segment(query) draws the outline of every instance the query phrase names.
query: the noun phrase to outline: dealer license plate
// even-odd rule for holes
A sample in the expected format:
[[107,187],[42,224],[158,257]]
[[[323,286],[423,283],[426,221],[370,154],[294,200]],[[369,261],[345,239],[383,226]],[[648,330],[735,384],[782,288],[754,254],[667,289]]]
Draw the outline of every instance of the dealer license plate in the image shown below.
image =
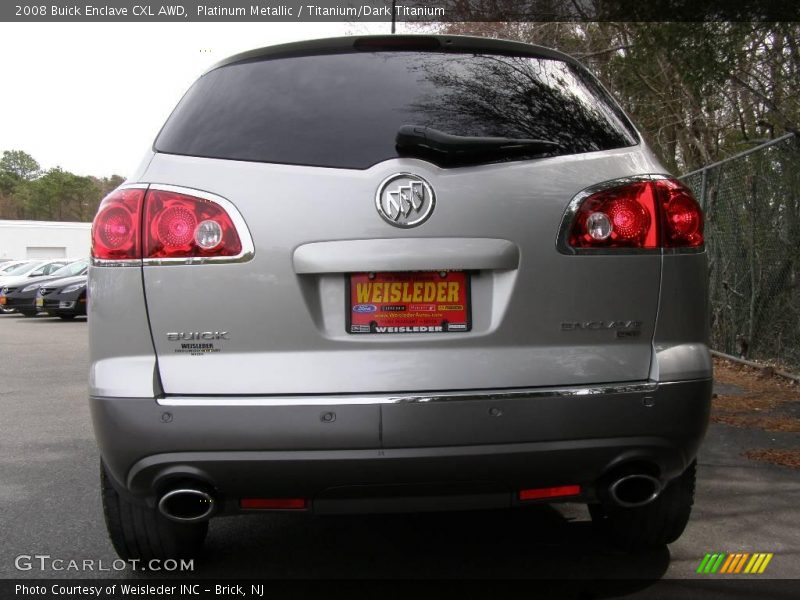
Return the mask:
[[471,329],[469,274],[462,271],[444,271],[440,272],[395,272],[355,273],[350,275],[347,288],[347,332],[354,334],[440,333],[465,332]]

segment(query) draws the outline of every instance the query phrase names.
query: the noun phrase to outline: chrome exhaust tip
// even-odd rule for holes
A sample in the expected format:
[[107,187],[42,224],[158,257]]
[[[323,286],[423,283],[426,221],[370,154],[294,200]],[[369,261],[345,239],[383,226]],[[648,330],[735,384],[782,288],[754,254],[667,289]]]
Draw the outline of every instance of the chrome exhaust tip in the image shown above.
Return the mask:
[[608,488],[609,496],[616,505],[626,508],[632,508],[644,506],[652,502],[658,497],[662,490],[662,483],[656,478],[646,474],[631,474],[619,478],[613,481]]
[[161,514],[171,520],[182,523],[196,523],[209,520],[215,509],[215,502],[213,497],[208,493],[202,490],[193,488],[178,488],[165,493],[158,502],[158,509]]

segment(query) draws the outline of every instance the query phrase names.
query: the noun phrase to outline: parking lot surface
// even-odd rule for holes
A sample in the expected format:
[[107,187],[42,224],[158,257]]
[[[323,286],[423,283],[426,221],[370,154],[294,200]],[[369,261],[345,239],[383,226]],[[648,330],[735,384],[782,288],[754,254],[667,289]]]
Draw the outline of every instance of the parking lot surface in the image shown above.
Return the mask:
[[[693,517],[681,540],[655,552],[628,555],[606,548],[594,535],[585,506],[536,507],[518,512],[493,511],[468,513],[355,516],[262,515],[216,519],[211,524],[205,554],[195,561],[194,577],[338,578],[612,578],[637,580],[631,592],[661,578],[709,579],[694,572],[707,552],[770,552],[775,554],[762,578],[800,578],[800,473],[796,469],[748,460],[741,455],[746,449],[780,443],[798,446],[796,433],[776,433],[712,423],[699,460],[697,497]],[[117,558],[106,536],[98,488],[98,458],[87,403],[88,342],[86,320],[63,322],[58,319],[0,315],[0,431],[2,447],[0,458],[0,578],[128,577],[141,575],[129,570],[98,573],[79,571],[17,570],[16,556],[42,554],[67,560],[95,560],[109,565]]]

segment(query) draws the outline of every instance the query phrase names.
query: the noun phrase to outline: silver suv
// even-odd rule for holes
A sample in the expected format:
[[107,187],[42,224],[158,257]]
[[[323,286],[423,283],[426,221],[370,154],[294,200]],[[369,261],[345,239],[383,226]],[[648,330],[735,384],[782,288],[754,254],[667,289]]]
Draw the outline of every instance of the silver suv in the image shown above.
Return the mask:
[[708,349],[707,270],[701,210],[689,191],[667,174],[618,105],[583,66],[558,51],[511,42],[464,37],[397,36],[330,39],[270,47],[229,58],[200,77],[173,111],[142,164],[125,184],[105,198],[94,221],[90,278],[91,408],[102,459],[101,481],[108,532],[121,557],[143,559],[191,554],[201,547],[211,517],[269,511],[329,513],[522,507],[541,502],[586,502],[597,526],[623,548],[668,544],[681,534],[689,517],[694,493],[695,457],[707,426],[712,370]]

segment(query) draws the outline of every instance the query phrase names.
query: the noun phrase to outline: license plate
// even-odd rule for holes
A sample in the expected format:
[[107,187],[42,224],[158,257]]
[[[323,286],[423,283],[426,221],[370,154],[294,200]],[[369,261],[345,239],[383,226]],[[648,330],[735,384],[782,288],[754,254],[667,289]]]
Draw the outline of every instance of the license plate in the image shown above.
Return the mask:
[[44,305],[44,298],[42,297],[37,297],[35,300],[35,306],[38,308],[42,308]]
[[469,274],[462,271],[443,271],[439,272],[394,272],[356,273],[349,275],[346,304],[347,308],[347,332],[353,334],[440,333],[465,332],[471,329]]

